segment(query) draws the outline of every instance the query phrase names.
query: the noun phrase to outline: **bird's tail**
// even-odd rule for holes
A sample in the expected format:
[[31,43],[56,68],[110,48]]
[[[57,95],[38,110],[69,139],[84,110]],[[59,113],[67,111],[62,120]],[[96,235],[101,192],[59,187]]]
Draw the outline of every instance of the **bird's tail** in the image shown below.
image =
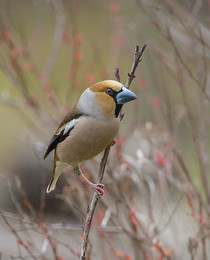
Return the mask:
[[56,155],[56,154],[55,152],[54,161],[54,165],[53,174],[50,182],[47,188],[46,192],[48,193],[55,189],[57,181],[59,177],[62,173],[64,169],[67,165],[67,164],[62,162],[58,160],[56,159],[58,159]]

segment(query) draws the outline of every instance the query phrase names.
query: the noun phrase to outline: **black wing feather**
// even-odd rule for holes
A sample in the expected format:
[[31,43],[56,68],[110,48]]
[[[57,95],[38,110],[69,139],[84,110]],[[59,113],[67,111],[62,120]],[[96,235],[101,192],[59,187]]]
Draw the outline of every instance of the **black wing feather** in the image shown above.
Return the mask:
[[46,153],[45,151],[44,159],[46,159],[50,152],[56,148],[58,144],[59,143],[65,140],[67,136],[69,136],[70,131],[75,127],[73,127],[69,129],[68,132],[67,131],[64,135],[64,131],[65,129],[62,130],[58,135],[54,135],[51,140],[48,147]]
[[[63,126],[67,123],[74,119],[78,119],[79,117],[83,115],[75,106],[72,111],[66,115],[60,124],[55,134],[52,138],[49,144],[46,153],[45,151],[44,159],[46,159],[49,153],[57,147],[58,143],[59,143],[65,140],[67,136],[69,136],[70,131],[74,128],[74,126],[71,128],[64,134],[65,128],[60,132],[58,131],[63,127],[61,126]],[[58,132],[59,132],[57,135],[56,133]]]

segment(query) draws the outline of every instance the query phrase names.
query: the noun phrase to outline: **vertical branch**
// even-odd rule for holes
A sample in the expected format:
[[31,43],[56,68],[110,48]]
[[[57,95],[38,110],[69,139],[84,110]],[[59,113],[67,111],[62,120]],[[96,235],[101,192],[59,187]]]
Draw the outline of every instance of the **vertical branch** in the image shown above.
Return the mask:
[[117,66],[115,69],[115,73],[114,73],[116,78],[119,83],[120,81],[120,77],[119,68]]
[[[93,217],[99,198],[99,196],[97,192],[95,192],[92,199],[91,204],[88,210],[84,231],[84,235],[82,247],[81,256],[80,260],[86,260],[87,249],[88,243],[89,234]],[[106,165],[110,150],[111,146],[110,144],[105,150],[103,157],[100,164],[99,173],[97,182],[100,183],[102,182]]]
[[[97,192],[95,192],[92,199],[90,206],[88,209],[87,215],[85,223],[82,246],[80,259],[82,260],[86,260],[87,258],[88,240],[93,217],[99,198]],[[139,51],[139,47],[137,44],[135,52],[134,60],[130,73],[128,73],[128,78],[125,87],[129,88],[132,82],[135,77],[135,72],[138,65],[141,60],[142,60],[141,57],[146,47],[146,43],[142,49],[143,50]],[[111,146],[111,143],[105,150],[103,157],[100,164],[98,179],[98,183],[101,183],[103,179],[105,169],[110,150]],[[115,75],[118,81],[120,81],[119,69],[117,67],[115,70]]]
[[130,73],[128,73],[128,77],[127,81],[125,85],[126,88],[129,88],[132,82],[135,77],[135,72],[137,67],[139,63],[142,59],[143,58],[141,58],[145,49],[147,45],[148,44],[145,44],[140,52],[139,51],[139,47],[137,44],[135,51],[134,60]]

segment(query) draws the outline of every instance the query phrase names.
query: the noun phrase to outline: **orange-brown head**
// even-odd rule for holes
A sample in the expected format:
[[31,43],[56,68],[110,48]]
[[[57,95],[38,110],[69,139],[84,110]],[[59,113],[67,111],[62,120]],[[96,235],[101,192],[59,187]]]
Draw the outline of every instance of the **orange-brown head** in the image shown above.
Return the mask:
[[137,97],[134,93],[127,89],[120,83],[116,81],[112,80],[106,80],[97,83],[85,90],[81,96],[77,106],[80,111],[88,115],[97,117],[100,116],[108,117],[113,116],[117,117],[122,105],[128,102],[137,98]]

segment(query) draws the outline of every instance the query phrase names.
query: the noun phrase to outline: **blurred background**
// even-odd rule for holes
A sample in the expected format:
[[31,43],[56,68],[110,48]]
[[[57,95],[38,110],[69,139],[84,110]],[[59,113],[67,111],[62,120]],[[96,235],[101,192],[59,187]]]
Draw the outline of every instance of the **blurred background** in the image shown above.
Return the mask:
[[[99,202],[95,213],[90,237],[89,252],[89,259],[123,259],[127,260],[152,259],[210,259],[210,182],[209,178],[210,134],[210,79],[209,68],[210,52],[209,1],[195,0],[169,0],[161,1],[131,0],[87,1],[35,0],[0,0],[0,112],[1,124],[0,145],[1,149],[0,164],[0,259],[79,259],[83,229],[87,208],[90,203],[93,192],[72,171],[71,167],[66,168],[59,180],[56,190],[49,194],[45,192],[52,173],[53,161],[52,155],[44,162],[43,155],[50,139],[63,117],[76,103],[84,89],[96,82],[107,79],[115,79],[114,71],[117,66],[120,70],[121,82],[125,84],[132,64],[136,45],[142,46],[147,43],[143,58],[136,72],[136,76],[130,89],[137,94],[139,99],[126,105],[123,109],[124,114],[116,144],[111,150],[104,177],[105,195]],[[83,164],[82,168],[88,178],[96,182],[101,155]]]

